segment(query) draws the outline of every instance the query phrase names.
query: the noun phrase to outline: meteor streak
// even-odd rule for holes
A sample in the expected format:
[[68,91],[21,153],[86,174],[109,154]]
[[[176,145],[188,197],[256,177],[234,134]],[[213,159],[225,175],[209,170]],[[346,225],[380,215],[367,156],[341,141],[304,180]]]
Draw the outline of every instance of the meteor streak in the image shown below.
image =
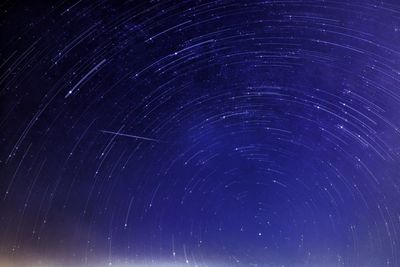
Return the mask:
[[102,133],[111,134],[119,136],[122,136],[137,139],[156,142],[161,142],[161,140],[157,139],[149,138],[141,136],[127,134],[116,132],[111,131],[101,130]]

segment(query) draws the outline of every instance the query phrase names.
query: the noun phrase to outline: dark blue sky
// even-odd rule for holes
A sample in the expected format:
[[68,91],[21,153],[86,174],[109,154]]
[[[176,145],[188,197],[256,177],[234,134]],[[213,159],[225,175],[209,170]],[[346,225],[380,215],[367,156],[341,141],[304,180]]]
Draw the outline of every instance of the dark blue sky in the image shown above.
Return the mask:
[[400,267],[400,5],[392,1],[284,1],[60,1],[49,3],[6,1],[1,5],[0,94],[0,266],[193,266]]

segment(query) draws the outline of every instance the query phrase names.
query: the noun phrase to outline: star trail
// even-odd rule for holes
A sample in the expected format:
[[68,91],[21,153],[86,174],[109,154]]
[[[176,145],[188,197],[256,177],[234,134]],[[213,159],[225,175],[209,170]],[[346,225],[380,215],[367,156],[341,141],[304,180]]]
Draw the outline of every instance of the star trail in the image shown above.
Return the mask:
[[103,266],[130,267],[228,267],[400,267],[400,1],[287,0],[253,1],[208,0],[148,1],[75,0],[71,1],[3,1],[0,5],[0,234],[0,267],[80,267]]

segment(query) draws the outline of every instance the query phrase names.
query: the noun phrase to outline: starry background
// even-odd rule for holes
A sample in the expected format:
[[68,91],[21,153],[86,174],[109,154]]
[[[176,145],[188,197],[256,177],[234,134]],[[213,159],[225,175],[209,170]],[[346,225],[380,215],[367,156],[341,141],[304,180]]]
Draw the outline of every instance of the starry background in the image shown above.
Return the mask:
[[6,1],[1,4],[0,93],[0,266],[265,266],[332,267],[337,266],[400,267],[400,5],[394,1],[302,1],[292,0],[258,1],[80,1],[38,2]]

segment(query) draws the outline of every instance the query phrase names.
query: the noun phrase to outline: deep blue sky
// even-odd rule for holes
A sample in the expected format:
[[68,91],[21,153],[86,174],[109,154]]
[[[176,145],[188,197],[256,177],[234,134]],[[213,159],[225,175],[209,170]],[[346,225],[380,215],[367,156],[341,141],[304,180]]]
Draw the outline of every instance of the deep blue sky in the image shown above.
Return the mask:
[[1,4],[0,91],[0,265],[17,266],[30,262],[36,267],[51,263],[56,266],[122,265],[137,266],[197,266],[400,267],[400,5],[392,1],[284,1],[81,1],[42,3],[10,1]]

